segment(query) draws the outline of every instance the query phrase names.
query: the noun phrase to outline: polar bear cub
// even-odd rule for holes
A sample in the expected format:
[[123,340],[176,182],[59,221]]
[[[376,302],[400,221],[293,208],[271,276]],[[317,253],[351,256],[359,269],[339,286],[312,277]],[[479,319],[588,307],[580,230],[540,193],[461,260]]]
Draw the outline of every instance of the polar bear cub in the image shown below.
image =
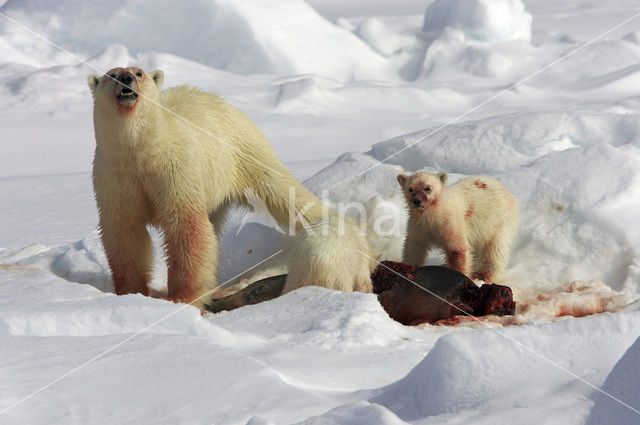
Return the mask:
[[431,248],[440,248],[445,250],[447,266],[475,279],[480,279],[486,282],[501,282],[510,258],[511,247],[519,226],[519,209],[516,199],[495,179],[485,176],[474,176],[465,178],[450,186],[446,186],[448,175],[443,172],[436,174],[425,172],[418,172],[409,176],[402,174],[398,175],[397,179],[404,193],[409,210],[409,219],[403,253],[403,263],[419,266],[424,264],[426,255]]

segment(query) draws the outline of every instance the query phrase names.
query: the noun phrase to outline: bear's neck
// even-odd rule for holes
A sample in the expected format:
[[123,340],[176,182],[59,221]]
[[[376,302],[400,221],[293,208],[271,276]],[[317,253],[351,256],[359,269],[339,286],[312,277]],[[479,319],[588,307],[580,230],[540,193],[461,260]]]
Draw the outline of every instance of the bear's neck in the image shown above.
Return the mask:
[[160,147],[157,141],[161,139],[165,130],[165,118],[162,109],[154,105],[147,105],[141,104],[131,113],[122,113],[118,110],[108,114],[98,112],[94,114],[94,120],[97,148],[105,158],[117,161],[122,161],[139,156],[144,153],[151,154]]

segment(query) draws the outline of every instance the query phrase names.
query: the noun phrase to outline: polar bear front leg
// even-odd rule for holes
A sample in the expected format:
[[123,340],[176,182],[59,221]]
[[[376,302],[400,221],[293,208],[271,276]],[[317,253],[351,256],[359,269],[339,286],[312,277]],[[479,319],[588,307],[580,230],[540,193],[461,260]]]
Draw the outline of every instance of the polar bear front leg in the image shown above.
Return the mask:
[[402,262],[409,265],[418,266],[423,266],[425,262],[427,253],[430,249],[429,244],[423,239],[414,237],[412,229],[408,228],[407,230],[408,234],[404,244]]
[[465,238],[461,235],[456,235],[446,242],[445,250],[446,260],[448,267],[468,276],[472,267],[472,260],[469,246]]
[[151,239],[145,225],[141,223],[133,223],[117,218],[111,219],[103,212],[100,218],[101,237],[111,271],[114,288],[114,292],[118,295],[137,293],[149,295],[148,285],[150,278],[153,260],[153,247]]
[[180,211],[178,217],[174,217],[162,226],[164,234],[168,268],[168,298],[174,301],[192,303],[199,308],[208,300],[204,299],[198,300],[207,290],[215,288],[217,281],[218,243],[217,238],[206,211],[197,209],[190,211]]

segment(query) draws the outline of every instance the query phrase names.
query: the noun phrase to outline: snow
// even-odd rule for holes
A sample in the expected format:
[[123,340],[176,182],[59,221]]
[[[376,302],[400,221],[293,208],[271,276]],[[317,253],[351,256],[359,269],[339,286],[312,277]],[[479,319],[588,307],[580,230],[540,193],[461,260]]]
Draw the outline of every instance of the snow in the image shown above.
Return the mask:
[[[210,423],[223,424],[540,424],[630,424],[639,422],[640,241],[640,19],[635,1],[469,0],[402,1],[396,4],[380,0],[194,0],[189,2],[0,0],[0,424]],[[246,112],[268,136],[279,157],[318,197],[364,222],[370,242],[382,259],[400,260],[407,214],[395,175],[420,170],[448,172],[450,183],[469,175],[484,174],[499,178],[520,202],[521,224],[507,277],[519,306],[515,316],[452,320],[449,326],[404,327],[389,318],[372,294],[346,294],[315,287],[303,288],[271,301],[223,313],[202,315],[193,307],[138,295],[115,296],[98,232],[90,173],[94,145],[88,75],[126,64],[165,70],[165,86],[191,84],[217,93]],[[256,213],[234,209],[223,232],[220,281],[238,287],[259,278],[283,272],[284,253],[247,272],[287,244],[272,222]],[[167,282],[159,248],[152,293],[162,296]],[[442,253],[433,252],[427,262],[440,265]]]
[[[383,61],[353,34],[326,21],[310,6],[302,0],[244,0],[240,2],[228,0],[181,2],[159,1],[150,6],[147,2],[139,0],[123,0],[107,3],[62,1],[53,6],[46,1],[11,1],[4,6],[5,12],[18,22],[29,22],[31,29],[57,44],[81,54],[94,54],[96,45],[125,44],[133,54],[161,51],[179,56],[216,68],[242,74],[261,73],[290,75],[319,72],[337,79],[363,78],[372,74],[369,68],[379,66]],[[23,31],[13,27],[6,27],[4,33],[14,62],[34,65],[31,55],[24,55],[25,51],[40,50],[39,46],[32,47],[30,39]],[[36,54],[47,59],[39,65],[59,63],[62,53],[52,46],[46,46]],[[348,54],[336,60],[333,46],[341,46]],[[74,13],[67,13],[72,5]],[[185,25],[174,25],[183,21]],[[96,36],[87,37],[90,32]]]
[[527,42],[531,39],[531,25],[532,17],[526,10],[521,0],[436,0],[426,9],[422,31],[440,35],[446,28],[461,31],[468,38],[487,42],[519,40]]
[[621,402],[629,406],[639,406],[638,392],[635,390],[636,384],[635,377],[627,372],[632,365],[638,363],[640,352],[640,340],[636,340],[632,346],[628,349],[613,369],[602,386],[603,390],[612,395],[614,398],[601,394],[596,397],[594,406],[586,423],[589,425],[602,423],[608,421],[619,424],[632,424],[637,422],[637,413],[632,409],[616,409],[612,404]]

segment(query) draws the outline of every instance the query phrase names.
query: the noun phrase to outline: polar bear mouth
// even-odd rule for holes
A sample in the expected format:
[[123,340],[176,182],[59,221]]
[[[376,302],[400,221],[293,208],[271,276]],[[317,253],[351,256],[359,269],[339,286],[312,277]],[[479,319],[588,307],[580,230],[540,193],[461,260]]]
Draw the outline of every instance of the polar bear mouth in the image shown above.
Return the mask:
[[124,105],[130,105],[134,103],[137,99],[138,95],[134,90],[128,87],[123,87],[119,92],[117,95],[118,102]]

